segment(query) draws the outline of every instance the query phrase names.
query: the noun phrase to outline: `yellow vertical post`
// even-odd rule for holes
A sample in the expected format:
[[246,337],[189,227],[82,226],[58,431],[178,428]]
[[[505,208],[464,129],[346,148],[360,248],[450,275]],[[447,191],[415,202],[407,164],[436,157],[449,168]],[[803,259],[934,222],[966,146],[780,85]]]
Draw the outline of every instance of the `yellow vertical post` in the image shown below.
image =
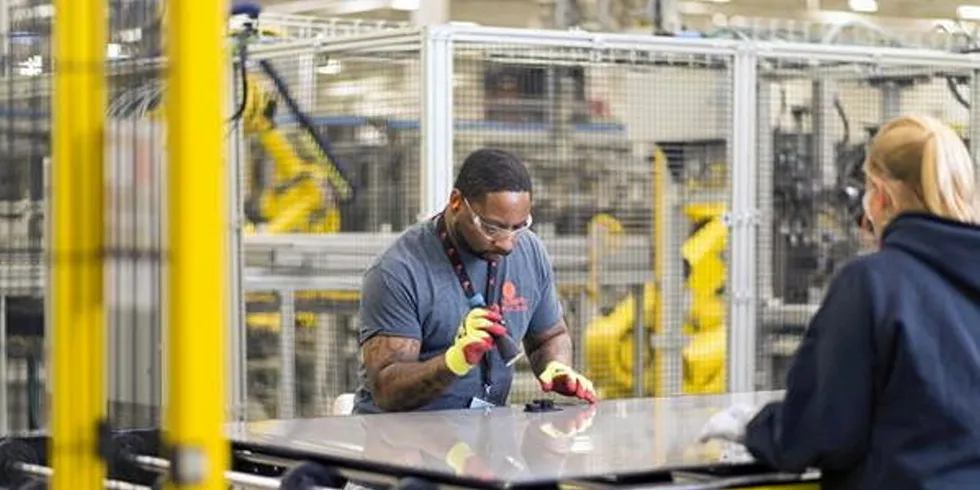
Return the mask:
[[167,108],[170,270],[169,359],[169,396],[166,437],[172,459],[172,488],[199,490],[227,488],[223,475],[229,464],[228,447],[224,435],[226,298],[227,267],[226,238],[229,231],[223,113],[226,59],[223,32],[229,10],[224,0],[169,0],[167,6],[168,92],[166,96]]
[[105,415],[104,368],[105,317],[103,290],[104,190],[103,167],[106,99],[105,58],[107,27],[107,2],[103,0],[58,0],[54,3],[56,15],[53,27],[54,53],[53,132],[51,226],[50,312],[53,357],[51,446],[52,489],[102,489],[105,467],[98,453],[98,428]]

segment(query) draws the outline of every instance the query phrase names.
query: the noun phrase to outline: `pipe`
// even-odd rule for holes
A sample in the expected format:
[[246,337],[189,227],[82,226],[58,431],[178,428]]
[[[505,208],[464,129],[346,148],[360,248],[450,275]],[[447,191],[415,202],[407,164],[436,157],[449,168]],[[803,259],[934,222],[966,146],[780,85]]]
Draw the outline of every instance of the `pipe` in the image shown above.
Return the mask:
[[[48,467],[39,465],[23,463],[14,463],[11,467],[27,475],[34,476],[39,478],[48,480],[52,479],[54,473],[52,469]],[[103,481],[102,489],[111,490],[152,490],[151,487],[133,484],[128,482],[107,479]]]
[[[253,475],[232,471],[225,471],[224,476],[227,482],[233,485],[237,485],[255,489],[276,490],[280,489],[280,479],[258,475]],[[150,456],[140,455],[131,456],[132,461],[136,464],[152,471],[165,472],[169,471],[171,466],[169,461],[165,459]],[[334,490],[321,487],[310,487],[306,490]]]

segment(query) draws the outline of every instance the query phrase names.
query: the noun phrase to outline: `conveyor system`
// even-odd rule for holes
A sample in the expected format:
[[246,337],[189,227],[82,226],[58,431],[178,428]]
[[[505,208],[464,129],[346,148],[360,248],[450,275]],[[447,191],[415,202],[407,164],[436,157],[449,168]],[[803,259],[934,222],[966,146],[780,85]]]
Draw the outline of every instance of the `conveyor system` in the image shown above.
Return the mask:
[[[416,490],[445,488],[501,490],[580,488],[605,490],[651,488],[696,490],[735,489],[818,489],[819,473],[789,474],[774,471],[752,460],[741,447],[714,442],[703,444],[696,441],[702,426],[712,414],[736,402],[759,405],[782,396],[781,392],[752,393],[604,401],[594,405],[567,405],[541,400],[522,405],[484,409],[369,415],[337,415],[319,418],[229,423],[226,432],[231,444],[232,466],[225,473],[226,481],[241,487],[291,490],[321,488],[342,489],[349,481],[381,489]],[[106,445],[109,488],[145,488],[162,483],[171,464],[161,452],[159,431],[152,429],[116,433]],[[10,488],[51,477],[47,453],[48,439],[41,434],[0,442],[0,487]],[[298,483],[302,474],[308,477],[305,483]]]

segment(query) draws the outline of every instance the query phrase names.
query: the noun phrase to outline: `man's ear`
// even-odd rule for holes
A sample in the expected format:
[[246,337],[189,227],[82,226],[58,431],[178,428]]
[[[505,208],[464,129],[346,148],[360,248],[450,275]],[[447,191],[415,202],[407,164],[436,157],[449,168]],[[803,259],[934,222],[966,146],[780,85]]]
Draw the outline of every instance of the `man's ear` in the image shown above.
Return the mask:
[[454,213],[459,212],[462,206],[462,195],[459,190],[454,188],[450,194],[449,200],[450,208]]

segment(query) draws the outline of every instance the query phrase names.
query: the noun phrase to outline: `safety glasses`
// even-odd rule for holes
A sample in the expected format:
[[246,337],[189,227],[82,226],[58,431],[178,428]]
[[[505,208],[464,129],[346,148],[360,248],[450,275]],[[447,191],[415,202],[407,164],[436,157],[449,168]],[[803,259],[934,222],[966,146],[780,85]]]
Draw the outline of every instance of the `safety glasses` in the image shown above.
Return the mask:
[[464,203],[469,211],[474,225],[488,238],[494,240],[508,238],[512,236],[516,236],[528,230],[531,226],[533,221],[531,215],[522,223],[513,227],[503,227],[490,223],[478,213],[476,213],[466,198],[464,198]]

